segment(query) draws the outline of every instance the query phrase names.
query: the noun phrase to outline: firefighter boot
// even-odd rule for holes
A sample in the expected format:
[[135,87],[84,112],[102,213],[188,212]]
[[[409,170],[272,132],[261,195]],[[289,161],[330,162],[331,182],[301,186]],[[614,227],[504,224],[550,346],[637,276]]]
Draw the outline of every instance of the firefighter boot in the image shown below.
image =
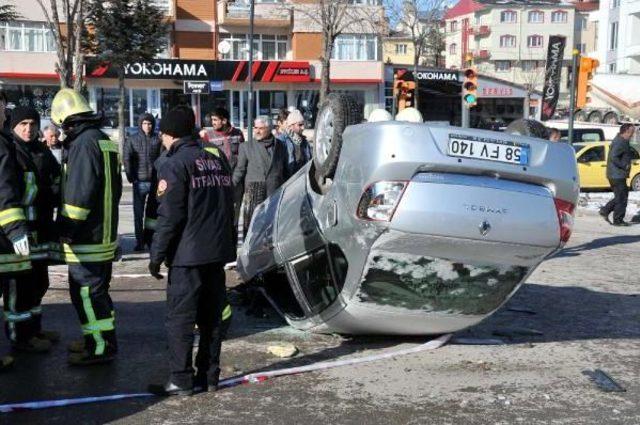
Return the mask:
[[12,343],[12,347],[15,351],[19,351],[33,353],[46,353],[51,349],[52,345],[50,341],[38,338],[39,337],[33,337],[26,341],[20,341]]
[[83,350],[82,352],[78,352],[70,353],[68,357],[68,361],[69,365],[74,366],[87,366],[99,364],[109,363],[115,359],[115,354],[110,351],[100,355],[89,353]]
[[85,351],[85,342],[83,338],[79,338],[81,339],[74,340],[69,343],[67,347],[68,351],[71,353],[81,353]]

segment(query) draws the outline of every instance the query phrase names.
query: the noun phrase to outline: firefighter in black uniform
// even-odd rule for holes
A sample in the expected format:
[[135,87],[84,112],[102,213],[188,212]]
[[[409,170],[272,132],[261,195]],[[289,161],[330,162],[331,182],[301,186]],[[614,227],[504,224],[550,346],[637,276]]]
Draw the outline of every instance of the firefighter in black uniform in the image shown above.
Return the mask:
[[[17,164],[16,151],[10,135],[3,132],[2,128],[5,120],[4,107],[6,103],[4,96],[0,92],[0,279],[4,301],[4,308],[5,330],[14,348],[22,348],[32,351],[47,351],[50,347],[50,342],[40,340],[32,335],[30,319],[29,287],[19,287],[16,283],[16,278],[31,270],[30,251],[30,246],[28,238],[28,228],[24,209],[22,204],[25,184],[24,177]],[[0,370],[4,369],[12,364],[12,358],[8,356],[0,358]]]
[[85,343],[70,346],[69,363],[73,365],[86,365],[112,361],[117,351],[115,328],[115,314],[112,301],[108,292],[117,245],[118,208],[122,190],[121,169],[118,145],[110,140],[106,134],[99,130],[101,118],[95,114],[81,95],[72,89],[62,89],[56,95],[52,103],[51,114],[52,121],[62,129],[66,137],[63,142],[68,153],[63,165],[62,202],[61,212],[58,216],[62,255],[69,267],[69,286],[71,299],[80,320]]
[[30,241],[32,265],[32,271],[16,279],[18,285],[30,286],[30,308],[32,327],[29,331],[40,340],[46,340],[53,343],[59,341],[60,337],[58,332],[43,330],[41,324],[42,313],[41,302],[49,286],[48,266],[51,249],[50,243],[54,242],[53,221],[54,208],[59,204],[58,200],[60,179],[60,167],[54,156],[48,148],[37,140],[40,123],[40,115],[33,107],[18,107],[13,110],[11,118],[11,127],[17,155],[17,163],[23,172],[25,183],[25,192],[23,198],[23,204],[30,232]]
[[[220,338],[213,338],[219,331],[222,312],[226,303],[224,263],[235,260],[235,249],[233,231],[233,192],[230,167],[223,154],[216,147],[206,147],[194,136],[195,120],[192,112],[180,107],[171,110],[161,121],[162,144],[169,150],[158,172],[157,197],[159,203],[156,227],[151,250],[149,268],[150,274],[160,279],[160,265],[165,261],[169,268],[167,295],[167,328],[169,351],[170,379],[165,385],[149,385],[149,391],[158,395],[186,395],[209,390],[208,371],[212,366],[211,386],[216,389],[220,371],[217,362],[221,347]],[[192,360],[193,334],[196,323],[201,331],[194,371]]]

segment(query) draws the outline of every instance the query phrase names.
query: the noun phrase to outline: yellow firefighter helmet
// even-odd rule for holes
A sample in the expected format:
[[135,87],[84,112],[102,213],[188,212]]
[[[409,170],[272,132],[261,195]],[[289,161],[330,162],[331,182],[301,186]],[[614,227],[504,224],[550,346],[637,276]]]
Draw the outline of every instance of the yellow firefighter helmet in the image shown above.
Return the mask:
[[51,109],[51,119],[54,124],[59,126],[63,124],[67,118],[73,115],[90,112],[94,112],[93,111],[83,96],[78,92],[69,88],[62,88],[55,96],[52,102]]

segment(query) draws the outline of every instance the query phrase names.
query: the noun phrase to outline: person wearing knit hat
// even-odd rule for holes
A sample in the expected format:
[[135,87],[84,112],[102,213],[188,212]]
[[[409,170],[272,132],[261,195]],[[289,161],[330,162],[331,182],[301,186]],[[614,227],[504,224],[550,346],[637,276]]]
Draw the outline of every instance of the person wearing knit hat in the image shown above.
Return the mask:
[[[160,396],[189,395],[217,388],[220,373],[221,323],[227,303],[226,296],[224,264],[236,260],[236,242],[233,228],[234,210],[231,168],[224,153],[216,146],[203,143],[194,132],[195,120],[192,112],[183,107],[170,110],[161,122],[162,142],[167,152],[157,172],[157,218],[148,267],[150,275],[158,279],[163,279],[160,269],[163,263],[167,263],[168,271],[166,326],[169,351],[169,380],[163,384],[150,384],[147,391]],[[195,365],[193,361],[194,329],[197,324],[200,333]]]
[[192,110],[187,107],[179,106],[170,110],[162,119],[160,125],[160,132],[164,135],[168,135],[178,139],[192,135],[195,129],[195,117]]
[[293,175],[311,159],[312,155],[312,150],[306,138],[303,133],[305,124],[304,118],[301,112],[297,109],[293,109],[289,114],[286,121],[286,130],[279,136],[278,140],[285,145],[287,152],[287,165],[288,175]]
[[23,201],[28,226],[33,238],[31,242],[32,260],[32,271],[15,278],[17,286],[21,288],[28,299],[27,307],[31,317],[26,321],[29,325],[29,333],[33,338],[18,347],[27,351],[47,351],[53,342],[57,342],[61,338],[58,332],[42,330],[42,300],[49,287],[48,267],[49,263],[49,251],[51,243],[58,242],[54,230],[54,211],[59,202],[61,168],[49,149],[37,140],[40,124],[40,115],[33,107],[17,107],[12,114],[11,123],[18,167],[25,173],[25,196]]
[[14,133],[18,124],[23,124],[20,129],[21,133],[20,136],[23,140],[27,140],[31,141],[35,139],[38,133],[40,125],[40,115],[34,108],[26,106],[19,106],[14,108],[11,114],[10,124],[10,128]]

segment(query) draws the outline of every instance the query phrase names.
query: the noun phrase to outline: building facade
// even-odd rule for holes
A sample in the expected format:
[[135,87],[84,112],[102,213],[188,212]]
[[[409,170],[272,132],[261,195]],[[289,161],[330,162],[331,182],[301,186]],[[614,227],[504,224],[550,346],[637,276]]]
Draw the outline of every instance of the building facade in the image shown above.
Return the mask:
[[[169,26],[166,51],[157,56],[159,60],[144,64],[130,64],[127,70],[126,126],[135,126],[141,113],[150,112],[160,118],[171,106],[187,104],[192,106],[201,125],[207,125],[205,114],[217,106],[227,107],[231,113],[233,124],[242,128],[247,125],[248,107],[248,86],[249,6],[245,1],[213,0],[154,0],[166,13]],[[314,3],[306,0],[274,1],[257,0],[255,6],[254,35],[254,67],[255,113],[275,116],[280,108],[296,107],[304,111],[312,125],[317,106],[321,67],[319,59],[322,54],[322,34],[313,14]],[[46,118],[49,114],[48,108],[59,84],[55,71],[56,55],[52,38],[47,28],[44,16],[36,0],[22,0],[17,8],[23,17],[17,22],[0,25],[0,86],[9,96],[10,104],[35,104]],[[355,20],[336,41],[333,51],[330,76],[333,90],[347,92],[355,96],[367,114],[384,102],[384,75],[381,36],[384,32],[374,23],[383,21],[384,11],[379,0],[354,0],[350,10],[361,14],[363,18]],[[93,107],[105,114],[107,126],[117,127],[117,81],[102,63],[87,62],[86,83],[88,96]],[[207,82],[208,88],[201,94],[194,94],[185,88],[186,81]],[[201,66],[207,71],[190,76],[179,74]],[[173,72],[159,72],[171,68]]]
[[611,74],[640,74],[640,1],[634,0],[600,0],[598,39],[598,58],[600,62],[599,72]]
[[559,104],[568,105],[569,71],[571,66],[572,48],[575,44],[575,8],[572,4],[561,2],[554,3],[547,1],[485,1],[461,0],[445,13],[446,55],[446,67],[458,69],[465,66],[467,58],[473,58],[473,63],[481,74],[505,80],[534,89],[540,90],[543,85],[549,36],[561,35],[567,38],[564,54],[565,65],[563,69]]

